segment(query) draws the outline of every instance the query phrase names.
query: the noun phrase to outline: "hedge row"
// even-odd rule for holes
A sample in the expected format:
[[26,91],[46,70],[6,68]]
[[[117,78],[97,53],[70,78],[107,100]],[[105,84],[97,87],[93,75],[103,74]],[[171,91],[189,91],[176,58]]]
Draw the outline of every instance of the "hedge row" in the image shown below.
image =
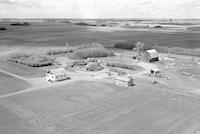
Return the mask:
[[90,44],[86,44],[77,46],[76,49],[80,49],[93,48],[104,48],[104,46],[98,43],[92,43]]
[[119,74],[119,75],[123,75],[127,73],[124,71],[125,70],[114,68],[110,68],[109,71],[115,72]]
[[120,68],[131,70],[136,70],[136,66],[123,64],[121,63],[107,63],[107,66],[111,67],[115,67]]
[[84,49],[79,49],[74,52],[74,56],[75,55],[83,59],[91,58],[106,57],[110,56],[114,56],[114,54],[106,49],[104,48],[86,48]]
[[47,61],[40,63],[42,62],[33,62],[20,60],[14,59],[8,59],[9,61],[17,63],[28,66],[33,67],[40,67],[49,66],[53,64],[53,62],[51,61]]
[[62,49],[52,49],[47,51],[46,54],[49,55],[57,55],[62,54],[73,53],[73,49],[71,48],[66,48]]
[[172,54],[185,55],[192,56],[196,56],[200,57],[200,50],[194,49],[189,49],[176,47],[170,48],[166,46],[145,46],[145,50],[150,49],[156,49],[158,52],[163,53],[168,53]]
[[136,41],[123,41],[115,43],[113,47],[116,48],[127,49],[131,50],[135,48],[136,48],[136,44],[135,46]]
[[53,64],[54,63],[54,59],[49,58],[44,55],[27,54],[23,53],[15,53],[17,54],[13,54],[9,57],[6,59],[9,61],[17,63],[28,66],[33,67],[38,67],[49,66]]

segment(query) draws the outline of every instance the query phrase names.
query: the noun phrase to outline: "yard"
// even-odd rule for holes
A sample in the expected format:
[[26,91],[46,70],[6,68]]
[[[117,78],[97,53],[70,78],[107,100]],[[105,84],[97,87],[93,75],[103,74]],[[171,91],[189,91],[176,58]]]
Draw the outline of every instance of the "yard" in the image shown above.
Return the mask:
[[[16,116],[27,125],[26,131],[22,129],[24,128],[18,124],[21,122],[15,122],[15,118],[6,118],[6,122],[2,122],[2,125],[12,126],[4,129],[6,133],[10,134],[15,127],[14,126],[20,127],[18,129],[25,133],[28,130],[33,133],[39,134],[42,132],[48,134],[52,133],[57,134],[62,134],[66,133],[75,134],[83,134],[81,133],[90,134],[131,134],[135,133],[138,134],[142,133],[143,134],[147,133],[152,134],[187,133],[193,133],[199,130],[200,120],[200,102],[195,96],[193,97],[182,95],[178,93],[169,91],[154,85],[151,85],[144,80],[142,84],[129,88],[121,88],[116,86],[109,82],[103,82],[77,81],[72,83],[52,88],[43,89],[27,93],[9,97],[1,100],[1,107],[8,109],[8,111],[12,112],[12,116]],[[8,116],[9,112],[4,113],[0,112],[1,115]]]

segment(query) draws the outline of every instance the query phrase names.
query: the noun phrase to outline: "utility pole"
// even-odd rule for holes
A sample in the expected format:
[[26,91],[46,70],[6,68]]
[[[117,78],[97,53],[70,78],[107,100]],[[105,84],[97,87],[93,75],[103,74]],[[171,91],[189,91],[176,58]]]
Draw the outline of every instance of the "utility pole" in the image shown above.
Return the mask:
[[120,61],[122,65],[122,49],[121,51],[121,61]]

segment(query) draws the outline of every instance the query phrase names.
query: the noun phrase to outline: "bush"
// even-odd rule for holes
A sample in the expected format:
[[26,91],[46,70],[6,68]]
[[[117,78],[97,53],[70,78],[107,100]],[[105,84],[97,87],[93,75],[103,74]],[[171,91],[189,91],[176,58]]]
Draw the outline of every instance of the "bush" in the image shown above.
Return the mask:
[[0,27],[0,30],[7,30],[7,28],[5,27]]
[[114,67],[123,68],[123,69],[136,70],[136,66],[123,64],[119,63],[107,63],[107,66]]
[[106,57],[110,56],[114,56],[114,54],[106,49],[104,48],[87,48],[83,49],[79,49],[74,52],[75,55],[83,59],[91,58]]
[[12,23],[11,26],[30,26],[32,25],[28,22],[26,22],[20,23],[22,22],[18,22],[16,23]]
[[70,66],[72,67],[77,66],[86,66],[88,62],[89,61],[83,60],[79,60],[81,61],[76,61],[72,62]]
[[76,49],[80,49],[91,48],[104,48],[104,46],[98,43],[91,43],[93,44],[88,44],[77,46]]
[[156,26],[153,27],[155,28],[164,28],[162,26],[158,25]]
[[73,53],[73,49],[71,48],[66,48],[62,49],[52,49],[47,51],[46,54],[49,55],[55,55],[62,54]]
[[90,71],[99,71],[103,70],[103,67],[99,64],[101,63],[94,63],[96,62],[93,63],[89,62],[91,63],[87,63],[90,65],[87,65],[86,69]]
[[118,73],[119,75],[123,75],[127,73],[124,71],[125,70],[114,68],[110,68],[109,71]]
[[134,41],[123,41],[115,43],[113,47],[116,48],[127,49],[131,50],[135,48],[136,47],[135,43],[137,42]]
[[69,59],[76,60],[80,60],[83,59],[79,57],[73,53],[68,53],[67,56]]
[[95,24],[91,24],[83,22],[78,22],[80,23],[76,23],[76,25],[83,26],[98,26]]

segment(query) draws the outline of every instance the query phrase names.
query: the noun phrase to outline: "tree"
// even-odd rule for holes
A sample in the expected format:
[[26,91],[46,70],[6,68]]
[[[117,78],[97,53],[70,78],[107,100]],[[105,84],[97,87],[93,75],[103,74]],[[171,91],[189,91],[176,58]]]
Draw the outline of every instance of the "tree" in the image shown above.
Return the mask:
[[138,56],[140,56],[142,51],[144,50],[145,44],[141,42],[136,42],[135,44],[137,52],[138,52]]

